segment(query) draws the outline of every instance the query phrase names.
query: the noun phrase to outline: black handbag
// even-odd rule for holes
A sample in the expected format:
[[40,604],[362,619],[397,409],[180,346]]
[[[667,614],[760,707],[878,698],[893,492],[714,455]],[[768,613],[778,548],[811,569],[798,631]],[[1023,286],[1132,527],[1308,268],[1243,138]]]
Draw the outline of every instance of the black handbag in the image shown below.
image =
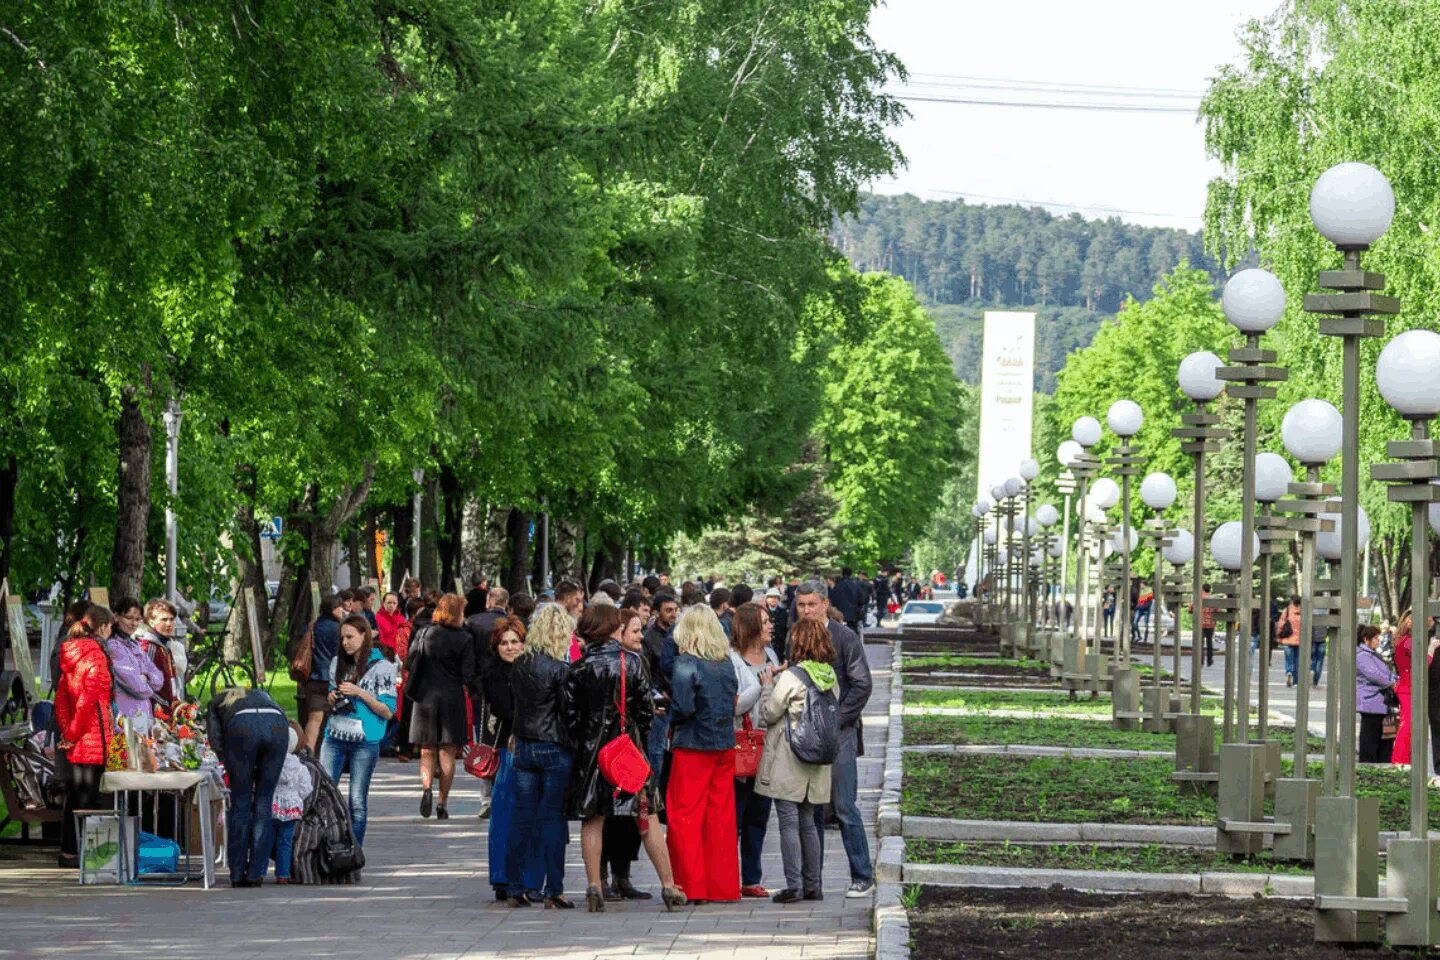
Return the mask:
[[365,864],[365,857],[362,848],[351,840],[326,837],[321,846],[321,859],[326,873],[331,876],[359,871]]
[[1400,707],[1400,699],[1392,686],[1388,686],[1381,689],[1381,693],[1382,699],[1389,711],[1398,711]]

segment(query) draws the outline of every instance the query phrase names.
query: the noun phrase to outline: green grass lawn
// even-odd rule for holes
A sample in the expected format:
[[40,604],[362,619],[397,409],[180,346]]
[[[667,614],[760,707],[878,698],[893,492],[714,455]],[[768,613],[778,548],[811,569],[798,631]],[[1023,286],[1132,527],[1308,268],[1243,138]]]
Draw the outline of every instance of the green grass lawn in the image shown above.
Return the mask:
[[[281,708],[285,710],[291,720],[298,720],[298,707],[296,699],[297,684],[289,675],[287,670],[282,668],[267,672],[266,680],[262,687],[267,690]],[[189,694],[200,707],[202,715],[212,697],[208,676],[197,676],[188,687]]]
[[1210,850],[1167,847],[1156,844],[1129,847],[1088,844],[1027,844],[939,841],[909,838],[906,842],[907,862],[982,866],[1159,873],[1188,873],[1213,872],[1312,874],[1307,866],[1275,860],[1266,852],[1250,860],[1237,860]]
[[1049,666],[1044,662],[1027,658],[1017,659],[955,655],[925,655],[912,657],[904,657],[900,660],[903,669],[919,667],[1008,667],[1014,669],[1048,674]]
[[[964,691],[928,690],[918,687],[908,687],[903,694],[905,705],[976,710],[1011,710],[1075,714],[1110,715],[1113,709],[1109,698],[1092,699],[1086,694],[1080,694],[1078,699],[1071,700],[1066,693],[1049,693],[997,690],[991,691]],[[1218,717],[1221,713],[1220,701],[1206,697],[1202,702],[1202,713]]]
[[[1212,824],[1216,815],[1214,802],[1209,796],[1180,791],[1170,778],[1174,763],[1170,759],[1104,760],[911,753],[905,756],[902,807],[904,815],[955,818],[1077,823],[1082,822],[1180,824]],[[1387,765],[1357,768],[1357,794],[1379,798],[1380,830],[1408,829],[1408,775]],[[1440,824],[1440,791],[1428,792],[1430,824]],[[1320,765],[1311,764],[1311,777],[1321,777]]]
[[[1114,749],[1154,750],[1174,752],[1175,734],[1155,734],[1137,730],[1118,730],[1109,725],[1081,719],[972,716],[929,716],[917,715],[904,717],[903,742],[907,745],[945,744],[1024,744]],[[1285,752],[1292,749],[1293,729],[1271,727],[1269,736],[1280,741]],[[1310,742],[1313,751],[1323,750],[1323,741],[1312,736]]]

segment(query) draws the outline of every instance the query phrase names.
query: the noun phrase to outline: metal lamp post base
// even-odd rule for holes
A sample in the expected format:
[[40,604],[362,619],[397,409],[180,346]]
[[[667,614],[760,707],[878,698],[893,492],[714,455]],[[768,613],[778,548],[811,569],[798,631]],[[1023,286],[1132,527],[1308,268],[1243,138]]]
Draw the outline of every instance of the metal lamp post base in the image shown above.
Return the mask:
[[1228,743],[1221,746],[1219,765],[1219,788],[1216,845],[1217,852],[1248,856],[1261,852],[1265,833],[1274,833],[1274,825],[1264,822],[1264,806],[1267,754],[1265,744]]
[[1387,897],[1407,901],[1406,912],[1389,915],[1386,926],[1386,941],[1395,946],[1432,946],[1440,943],[1440,912],[1437,908],[1437,897],[1440,893],[1440,839],[1428,838],[1416,839],[1393,839],[1387,847]]
[[1317,942],[1373,943],[1379,940],[1378,913],[1356,899],[1378,899],[1378,797],[1320,797],[1316,802],[1316,828],[1315,893],[1316,911],[1315,938]]
[[1140,672],[1131,666],[1117,666],[1112,675],[1112,712],[1114,729],[1131,730],[1138,729],[1143,714],[1140,708]]
[[1315,779],[1286,778],[1275,781],[1275,822],[1289,826],[1289,833],[1276,833],[1272,852],[1276,859],[1308,862],[1315,860],[1315,819],[1316,803],[1320,796],[1321,782]]
[[1218,776],[1218,767],[1215,749],[1215,717],[1208,715],[1183,713],[1175,717],[1176,743],[1176,765],[1172,780],[1196,792],[1213,793]]
[[1143,731],[1151,733],[1170,733],[1174,728],[1174,716],[1180,704],[1172,689],[1155,678],[1151,684],[1141,687],[1141,699],[1143,716],[1141,724]]

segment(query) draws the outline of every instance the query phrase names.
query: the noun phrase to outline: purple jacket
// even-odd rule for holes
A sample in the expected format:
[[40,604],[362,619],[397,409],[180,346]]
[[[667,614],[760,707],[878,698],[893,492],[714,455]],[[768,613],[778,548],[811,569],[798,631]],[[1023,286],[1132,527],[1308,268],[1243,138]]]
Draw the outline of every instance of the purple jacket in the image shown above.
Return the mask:
[[152,715],[151,698],[164,684],[164,674],[135,640],[113,635],[106,644],[113,680],[113,695],[117,715],[145,718],[144,729],[148,729],[148,722]]
[[1361,643],[1357,650],[1356,708],[1358,713],[1367,714],[1387,714],[1388,710],[1381,691],[1394,685],[1395,677],[1390,668],[1376,651]]

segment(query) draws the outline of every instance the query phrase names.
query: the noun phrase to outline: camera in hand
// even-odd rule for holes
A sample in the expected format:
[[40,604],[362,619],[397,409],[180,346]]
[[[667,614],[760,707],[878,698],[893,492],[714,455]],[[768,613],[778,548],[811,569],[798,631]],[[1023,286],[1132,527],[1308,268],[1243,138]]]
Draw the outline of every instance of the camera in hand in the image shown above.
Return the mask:
[[353,698],[345,695],[337,695],[331,706],[332,713],[343,714],[354,712],[355,706]]

